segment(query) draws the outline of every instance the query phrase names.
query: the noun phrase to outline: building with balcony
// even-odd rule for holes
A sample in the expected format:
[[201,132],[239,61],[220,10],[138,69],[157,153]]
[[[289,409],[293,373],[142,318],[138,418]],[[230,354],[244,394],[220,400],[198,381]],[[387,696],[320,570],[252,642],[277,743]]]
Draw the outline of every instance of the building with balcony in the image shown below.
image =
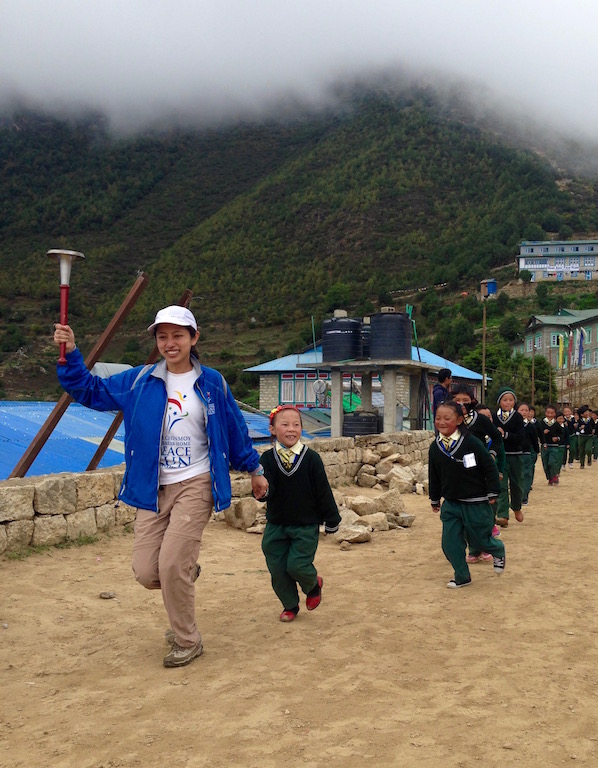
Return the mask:
[[517,259],[519,272],[527,269],[532,275],[531,282],[575,280],[586,281],[598,279],[598,240],[572,240],[570,241],[523,241],[520,245],[520,253]]

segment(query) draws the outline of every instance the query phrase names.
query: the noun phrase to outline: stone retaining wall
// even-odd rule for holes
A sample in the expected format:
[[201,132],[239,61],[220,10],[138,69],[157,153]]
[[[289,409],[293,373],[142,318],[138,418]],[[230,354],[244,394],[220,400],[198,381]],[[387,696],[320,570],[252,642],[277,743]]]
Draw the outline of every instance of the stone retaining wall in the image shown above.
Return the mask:
[[[21,550],[29,546],[53,545],[122,527],[135,520],[135,509],[116,501],[125,468],[122,466],[74,474],[68,473],[0,481],[0,553]],[[363,486],[396,489],[402,492],[419,491],[418,485],[424,486],[423,466],[433,434],[425,430],[349,438],[315,439],[308,444],[322,456],[331,487],[335,488],[356,483]],[[232,473],[233,505],[224,513],[227,523],[240,528],[252,528],[248,521],[255,510],[255,502],[251,496],[251,482],[246,474]],[[416,471],[403,477],[400,488],[392,473],[412,465]]]

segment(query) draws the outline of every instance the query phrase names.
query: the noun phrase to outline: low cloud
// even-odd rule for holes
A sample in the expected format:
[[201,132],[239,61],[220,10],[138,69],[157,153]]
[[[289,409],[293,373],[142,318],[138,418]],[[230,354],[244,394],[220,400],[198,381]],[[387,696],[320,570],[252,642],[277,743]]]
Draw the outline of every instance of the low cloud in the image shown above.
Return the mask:
[[595,57],[590,35],[598,21],[598,6],[583,0],[571,0],[565,5],[559,0],[485,0],[421,0],[416,4],[390,0],[305,0],[291,3],[286,0],[173,0],[55,0],[50,4],[33,0],[5,0],[0,8],[0,107],[6,111],[18,104],[62,115],[85,109],[102,110],[116,129],[133,130],[158,123],[212,124],[225,120],[258,117],[331,103],[337,84],[386,77],[447,86],[467,91],[479,110],[516,115],[524,121],[585,142],[598,135],[598,100],[594,97]]

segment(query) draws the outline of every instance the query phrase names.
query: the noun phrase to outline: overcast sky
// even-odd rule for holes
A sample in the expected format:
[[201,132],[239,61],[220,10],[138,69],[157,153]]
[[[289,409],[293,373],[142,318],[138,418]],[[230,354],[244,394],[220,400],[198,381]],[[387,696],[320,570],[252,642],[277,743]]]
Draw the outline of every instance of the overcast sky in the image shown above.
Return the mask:
[[40,106],[59,114],[74,107],[98,107],[107,113],[115,126],[142,127],[156,118],[215,120],[223,117],[255,115],[272,108],[281,100],[321,103],[329,97],[331,83],[370,76],[387,70],[407,72],[412,77],[435,83],[445,78],[470,81],[476,98],[530,112],[537,121],[566,131],[571,137],[598,138],[598,101],[595,84],[597,71],[595,33],[598,26],[597,0],[350,0],[71,0],[0,0],[0,108],[18,99],[30,106]]

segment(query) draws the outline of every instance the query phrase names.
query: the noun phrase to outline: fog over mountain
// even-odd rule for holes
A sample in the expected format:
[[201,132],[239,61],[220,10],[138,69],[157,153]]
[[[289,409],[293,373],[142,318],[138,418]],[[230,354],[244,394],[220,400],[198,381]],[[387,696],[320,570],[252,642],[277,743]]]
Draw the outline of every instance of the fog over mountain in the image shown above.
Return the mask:
[[90,108],[105,112],[115,130],[134,130],[161,123],[204,125],[232,119],[258,117],[329,104],[335,100],[339,84],[378,78],[406,80],[469,92],[478,110],[517,115],[518,119],[584,142],[598,137],[598,100],[593,89],[596,68],[593,45],[588,37],[598,23],[598,4],[585,0],[419,0],[416,4],[397,0],[254,0],[94,0],[52,0],[4,0],[0,7],[0,109],[5,113],[24,106],[63,115]]

